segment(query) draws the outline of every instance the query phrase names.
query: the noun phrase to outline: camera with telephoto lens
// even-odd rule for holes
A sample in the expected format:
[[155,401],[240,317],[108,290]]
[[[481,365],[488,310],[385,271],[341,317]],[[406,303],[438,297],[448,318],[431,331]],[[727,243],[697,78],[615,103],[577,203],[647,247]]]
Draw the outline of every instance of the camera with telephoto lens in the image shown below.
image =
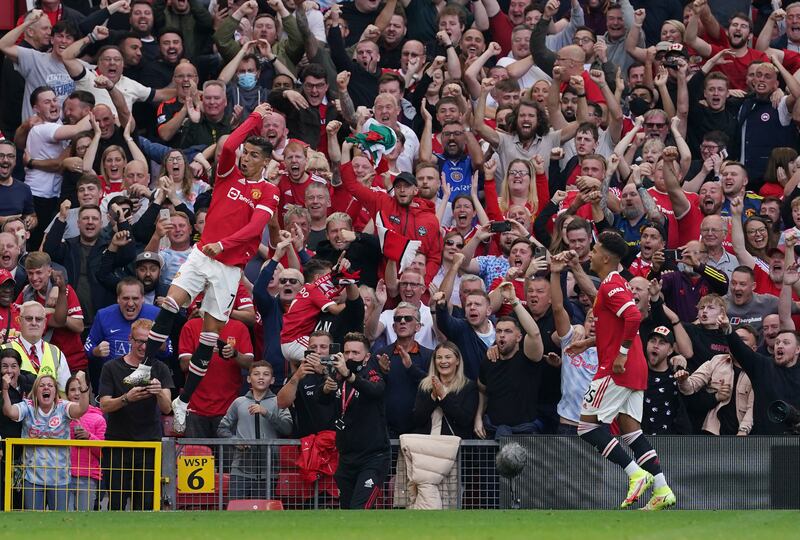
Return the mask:
[[787,433],[791,434],[800,435],[800,409],[785,401],[781,400],[776,400],[771,403],[768,408],[768,416],[771,422],[778,424],[783,424],[787,429]]
[[329,350],[329,354],[320,358],[320,362],[325,368],[327,373],[331,378],[335,378],[337,371],[335,365],[335,355],[341,351],[341,346],[337,343],[331,343]]

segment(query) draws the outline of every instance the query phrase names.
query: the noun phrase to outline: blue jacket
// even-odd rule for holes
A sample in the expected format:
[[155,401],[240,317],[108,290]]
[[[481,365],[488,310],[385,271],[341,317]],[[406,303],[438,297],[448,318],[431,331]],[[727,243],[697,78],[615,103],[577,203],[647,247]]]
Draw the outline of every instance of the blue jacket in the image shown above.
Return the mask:
[[271,258],[266,266],[262,269],[253,286],[253,298],[256,308],[261,316],[263,325],[264,359],[272,365],[275,385],[282,386],[290,374],[281,350],[280,337],[283,325],[283,307],[281,301],[269,293],[267,287],[273,276],[278,263]]

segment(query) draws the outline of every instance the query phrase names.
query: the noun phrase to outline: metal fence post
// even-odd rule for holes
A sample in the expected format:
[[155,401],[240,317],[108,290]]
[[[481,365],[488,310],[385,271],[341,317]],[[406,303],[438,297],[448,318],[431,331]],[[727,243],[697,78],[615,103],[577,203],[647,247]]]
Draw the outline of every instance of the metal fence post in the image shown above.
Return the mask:
[[217,445],[219,452],[218,475],[217,490],[219,495],[218,498],[218,510],[224,510],[223,506],[224,504],[224,492],[223,488],[224,476],[224,455],[225,445]]
[[272,446],[268,444],[267,448],[266,463],[266,496],[267,500],[272,499],[272,472]]
[[[162,499],[165,505],[174,511],[176,502],[177,488],[177,475],[176,471],[177,465],[177,450],[176,439],[169,437],[162,438],[161,470],[161,474],[163,481]],[[162,479],[154,479],[158,482]]]

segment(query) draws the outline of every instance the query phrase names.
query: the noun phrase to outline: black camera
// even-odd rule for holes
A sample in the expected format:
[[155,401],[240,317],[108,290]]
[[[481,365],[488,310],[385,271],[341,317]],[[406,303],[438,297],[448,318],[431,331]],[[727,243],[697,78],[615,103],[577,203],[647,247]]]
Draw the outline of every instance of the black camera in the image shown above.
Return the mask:
[[320,358],[320,362],[325,368],[328,375],[332,378],[334,378],[337,372],[335,365],[335,360],[334,356],[341,351],[341,347],[339,343],[331,343],[329,349],[329,354]]
[[787,427],[787,432],[791,434],[800,434],[800,409],[782,400],[776,400],[771,403],[768,408],[768,416],[771,422],[778,424],[782,424]]

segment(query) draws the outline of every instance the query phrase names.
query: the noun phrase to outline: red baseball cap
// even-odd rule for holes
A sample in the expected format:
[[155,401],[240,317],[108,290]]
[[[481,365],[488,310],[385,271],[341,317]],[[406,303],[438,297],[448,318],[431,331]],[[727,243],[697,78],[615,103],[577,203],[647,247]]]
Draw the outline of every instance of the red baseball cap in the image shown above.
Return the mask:
[[10,280],[10,281],[15,282],[15,280],[13,276],[9,271],[4,269],[0,269],[0,285],[1,285],[5,283]]

